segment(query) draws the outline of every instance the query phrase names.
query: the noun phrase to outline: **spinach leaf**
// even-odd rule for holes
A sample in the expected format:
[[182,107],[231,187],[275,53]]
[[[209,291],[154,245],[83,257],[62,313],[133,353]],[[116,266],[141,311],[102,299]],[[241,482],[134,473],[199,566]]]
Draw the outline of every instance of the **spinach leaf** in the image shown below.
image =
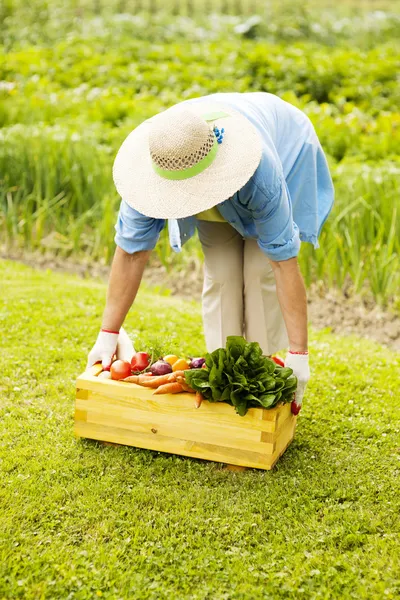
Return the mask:
[[245,350],[246,342],[243,337],[239,336],[228,336],[226,343],[226,350],[229,355],[235,360],[242,356]]
[[199,391],[210,401],[222,401],[233,405],[239,415],[244,416],[249,407],[271,408],[281,402],[290,402],[297,387],[297,380],[290,368],[281,367],[267,357],[263,356],[261,348],[257,342],[247,343],[243,337],[237,336],[228,336],[226,343],[226,348],[219,348],[205,355],[206,369],[185,370],[185,379],[192,389]]
[[276,369],[277,375],[282,379],[286,379],[290,377],[293,373],[293,371],[291,368],[287,367],[282,367],[278,365],[277,364],[278,369]]
[[268,394],[266,395],[260,396],[259,400],[258,398],[260,404],[265,408],[269,408],[273,406],[275,402],[276,396],[273,394]]

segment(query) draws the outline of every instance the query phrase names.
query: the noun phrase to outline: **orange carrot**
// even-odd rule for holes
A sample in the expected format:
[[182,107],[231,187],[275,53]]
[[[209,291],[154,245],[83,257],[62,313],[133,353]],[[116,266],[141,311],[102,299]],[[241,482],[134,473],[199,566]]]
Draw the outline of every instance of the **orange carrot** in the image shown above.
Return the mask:
[[200,408],[202,402],[204,398],[203,397],[201,393],[197,391],[195,397],[195,406],[196,408]]
[[171,382],[173,383],[168,383],[157,388],[153,394],[156,395],[160,394],[175,393],[184,392],[183,388],[181,384],[176,382]]
[[182,377],[178,376],[177,378],[177,382],[181,384],[184,390],[185,391],[191,393],[195,393],[195,389],[194,391],[186,382],[185,377]]
[[[176,374],[168,374],[161,376],[148,376],[144,374],[138,375],[133,375],[122,380],[124,381],[137,384],[145,387],[154,388],[154,389],[166,383],[170,382],[169,376]],[[175,379],[172,380],[175,381]]]
[[167,384],[171,382],[170,377],[173,374],[168,374],[160,376],[155,376],[151,378],[147,377],[142,378],[144,379],[139,380],[139,385],[150,388],[155,389],[163,385]]
[[187,393],[195,393],[195,390],[190,387],[186,382],[181,383],[182,386]]
[[133,376],[129,376],[123,379],[122,381],[133,383],[138,383],[138,380],[139,376],[137,375],[131,375]]
[[174,380],[176,381],[178,377],[184,377],[185,370],[179,370],[172,373],[171,372],[171,376],[175,378]]

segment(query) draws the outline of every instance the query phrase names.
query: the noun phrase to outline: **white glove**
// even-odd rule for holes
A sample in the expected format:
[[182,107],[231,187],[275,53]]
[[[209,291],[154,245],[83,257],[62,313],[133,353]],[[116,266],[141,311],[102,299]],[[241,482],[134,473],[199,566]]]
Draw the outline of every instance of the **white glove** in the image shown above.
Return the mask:
[[298,381],[297,389],[295,395],[294,401],[292,403],[292,414],[298,414],[301,408],[304,394],[308,382],[310,378],[309,357],[308,353],[302,354],[292,353],[289,351],[286,356],[285,363],[285,367],[291,368]]
[[103,370],[109,370],[112,362],[113,357],[116,353],[117,359],[125,360],[130,362],[135,352],[133,345],[129,337],[123,328],[121,327],[119,334],[101,330],[99,333],[95,344],[88,356],[88,361],[86,369],[88,369],[96,363],[101,362]]

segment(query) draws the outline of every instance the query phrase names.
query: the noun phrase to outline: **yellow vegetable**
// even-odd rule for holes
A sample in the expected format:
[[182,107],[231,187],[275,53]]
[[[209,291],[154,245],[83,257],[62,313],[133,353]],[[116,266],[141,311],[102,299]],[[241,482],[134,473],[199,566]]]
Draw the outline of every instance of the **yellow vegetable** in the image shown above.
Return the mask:
[[170,363],[168,364],[172,365],[178,360],[178,356],[174,355],[168,355],[163,358],[164,361]]
[[183,358],[179,358],[172,366],[172,369],[174,372],[180,370],[186,370],[190,368],[190,366],[187,360]]

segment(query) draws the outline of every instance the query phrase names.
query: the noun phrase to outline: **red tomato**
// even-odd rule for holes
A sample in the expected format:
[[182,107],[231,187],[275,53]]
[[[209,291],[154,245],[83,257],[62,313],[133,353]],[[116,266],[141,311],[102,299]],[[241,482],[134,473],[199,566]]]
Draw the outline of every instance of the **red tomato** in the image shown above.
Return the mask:
[[277,364],[283,367],[285,366],[284,363],[284,362],[280,357],[276,356],[271,356],[272,360]]
[[111,366],[110,373],[111,371],[111,379],[116,380],[120,380],[125,378],[131,375],[131,365],[128,361],[116,360]]
[[139,372],[144,370],[149,366],[150,362],[150,357],[148,353],[144,352],[137,352],[133,357],[131,361],[131,367],[133,372]]

